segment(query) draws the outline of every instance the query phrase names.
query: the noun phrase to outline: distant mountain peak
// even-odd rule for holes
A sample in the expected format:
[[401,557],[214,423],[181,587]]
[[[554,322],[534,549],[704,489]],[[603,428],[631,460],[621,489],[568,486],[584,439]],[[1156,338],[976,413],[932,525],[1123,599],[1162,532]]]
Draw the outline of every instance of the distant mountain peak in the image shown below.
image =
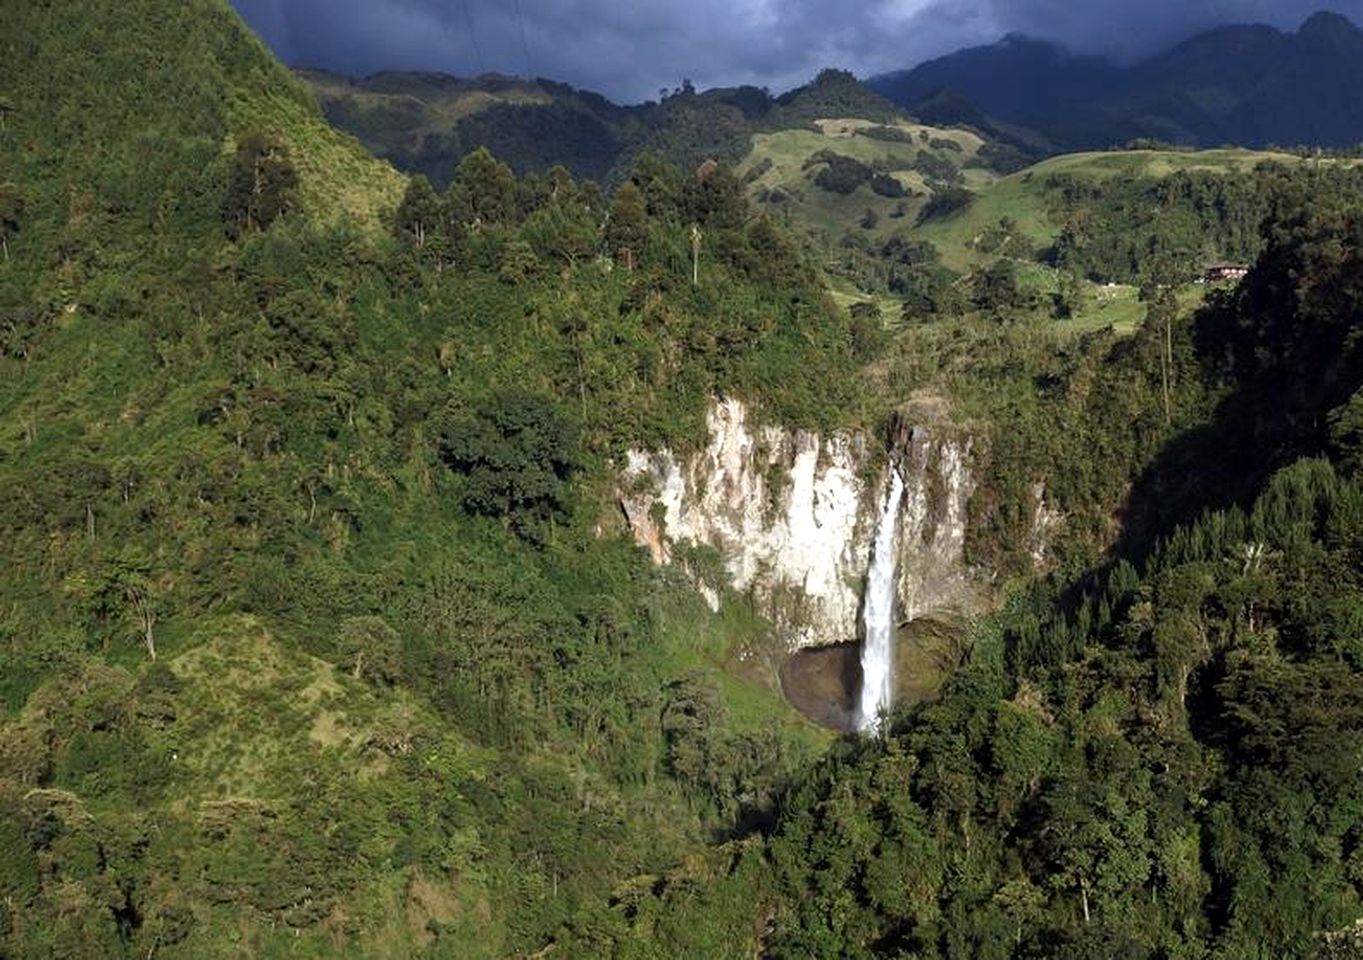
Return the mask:
[[971,111],[954,102],[950,116],[982,116],[997,129],[1030,130],[1036,139],[1059,149],[1096,149],[1141,138],[1193,145],[1237,144],[1251,147],[1274,143],[1343,146],[1363,141],[1363,104],[1354,93],[1363,87],[1363,29],[1341,13],[1324,11],[1308,17],[1296,32],[1261,23],[1226,24],[1193,35],[1165,50],[1129,66],[1069,52],[1057,45],[1014,33],[993,45],[953,53],[902,72],[871,78],[870,86],[911,112],[930,97],[934,108],[941,107],[940,91],[948,90],[971,103]]
[[1014,47],[1039,47],[1058,48],[1058,44],[1020,32],[1009,32],[998,41],[997,46]]
[[1363,39],[1363,31],[1347,17],[1339,13],[1327,11],[1318,11],[1305,20],[1298,31],[1298,36],[1305,40],[1352,41]]
[[1299,29],[1299,34],[1307,35],[1321,32],[1358,34],[1362,31],[1347,16],[1333,11],[1321,10],[1313,14],[1305,20]]

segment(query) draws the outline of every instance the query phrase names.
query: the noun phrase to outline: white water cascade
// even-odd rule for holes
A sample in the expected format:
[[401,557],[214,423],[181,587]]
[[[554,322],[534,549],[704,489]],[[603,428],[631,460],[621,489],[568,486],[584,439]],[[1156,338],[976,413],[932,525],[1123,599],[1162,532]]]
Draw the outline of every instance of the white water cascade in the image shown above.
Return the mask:
[[882,714],[889,710],[893,703],[894,666],[896,542],[900,508],[906,487],[898,469],[892,463],[890,471],[890,490],[877,529],[863,606],[864,639],[861,660],[863,678],[858,711],[858,725],[863,732],[874,733],[878,728]]

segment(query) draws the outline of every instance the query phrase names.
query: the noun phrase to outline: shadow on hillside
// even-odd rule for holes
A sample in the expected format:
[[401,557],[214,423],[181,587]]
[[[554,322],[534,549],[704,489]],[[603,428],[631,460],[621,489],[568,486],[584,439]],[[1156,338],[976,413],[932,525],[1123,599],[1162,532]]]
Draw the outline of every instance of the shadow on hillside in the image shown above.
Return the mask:
[[1251,504],[1271,474],[1301,457],[1323,454],[1328,446],[1327,415],[1359,387],[1353,365],[1345,352],[1336,352],[1329,363],[1314,349],[1311,357],[1289,356],[1283,364],[1232,381],[1228,357],[1240,318],[1227,307],[1205,309],[1194,318],[1194,345],[1204,383],[1234,383],[1208,422],[1191,427],[1173,436],[1135,483],[1122,513],[1122,532],[1111,555],[1133,561],[1144,560],[1161,536],[1209,511]]

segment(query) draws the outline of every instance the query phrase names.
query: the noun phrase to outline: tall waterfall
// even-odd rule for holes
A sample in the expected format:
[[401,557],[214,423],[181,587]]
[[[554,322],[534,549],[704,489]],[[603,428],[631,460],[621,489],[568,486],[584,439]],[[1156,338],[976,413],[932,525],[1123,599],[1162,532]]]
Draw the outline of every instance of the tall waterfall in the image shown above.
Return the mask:
[[863,606],[864,643],[861,658],[863,676],[858,715],[858,726],[865,732],[875,732],[878,727],[880,715],[892,706],[894,675],[894,616],[896,560],[895,547],[900,508],[905,489],[904,482],[897,467],[891,464],[890,485],[884,511],[878,524]]

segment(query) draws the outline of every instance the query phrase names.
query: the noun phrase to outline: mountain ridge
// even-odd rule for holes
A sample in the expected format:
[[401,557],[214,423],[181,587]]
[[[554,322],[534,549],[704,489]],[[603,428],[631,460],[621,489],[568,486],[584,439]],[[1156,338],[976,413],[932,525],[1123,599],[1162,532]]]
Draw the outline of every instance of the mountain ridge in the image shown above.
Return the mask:
[[1347,146],[1363,140],[1363,113],[1346,95],[1363,81],[1363,32],[1344,15],[1323,10],[1306,19],[1294,33],[1261,24],[1229,24],[1205,31],[1128,66],[1074,53],[1054,42],[1012,35],[992,45],[970,48],[900,71],[868,78],[868,86],[912,113],[917,105],[948,93],[960,96],[993,120],[1035,128],[1058,150],[1096,149],[1138,138],[1156,138],[1187,146],[1305,144],[1330,147]]
[[358,79],[324,71],[301,69],[295,72],[311,89],[328,119],[400,168],[425,175],[439,186],[447,182],[460,156],[484,145],[519,173],[542,173],[560,164],[576,176],[606,182],[619,182],[643,153],[655,153],[686,169],[710,158],[738,162],[747,152],[752,133],[807,124],[829,115],[885,122],[899,116],[900,110],[845,71],[826,69],[809,83],[777,96],[755,86],[722,87],[699,91],[687,83],[658,100],[620,106],[600,94],[544,78],[530,80],[493,73],[467,78],[428,71],[385,71]]

